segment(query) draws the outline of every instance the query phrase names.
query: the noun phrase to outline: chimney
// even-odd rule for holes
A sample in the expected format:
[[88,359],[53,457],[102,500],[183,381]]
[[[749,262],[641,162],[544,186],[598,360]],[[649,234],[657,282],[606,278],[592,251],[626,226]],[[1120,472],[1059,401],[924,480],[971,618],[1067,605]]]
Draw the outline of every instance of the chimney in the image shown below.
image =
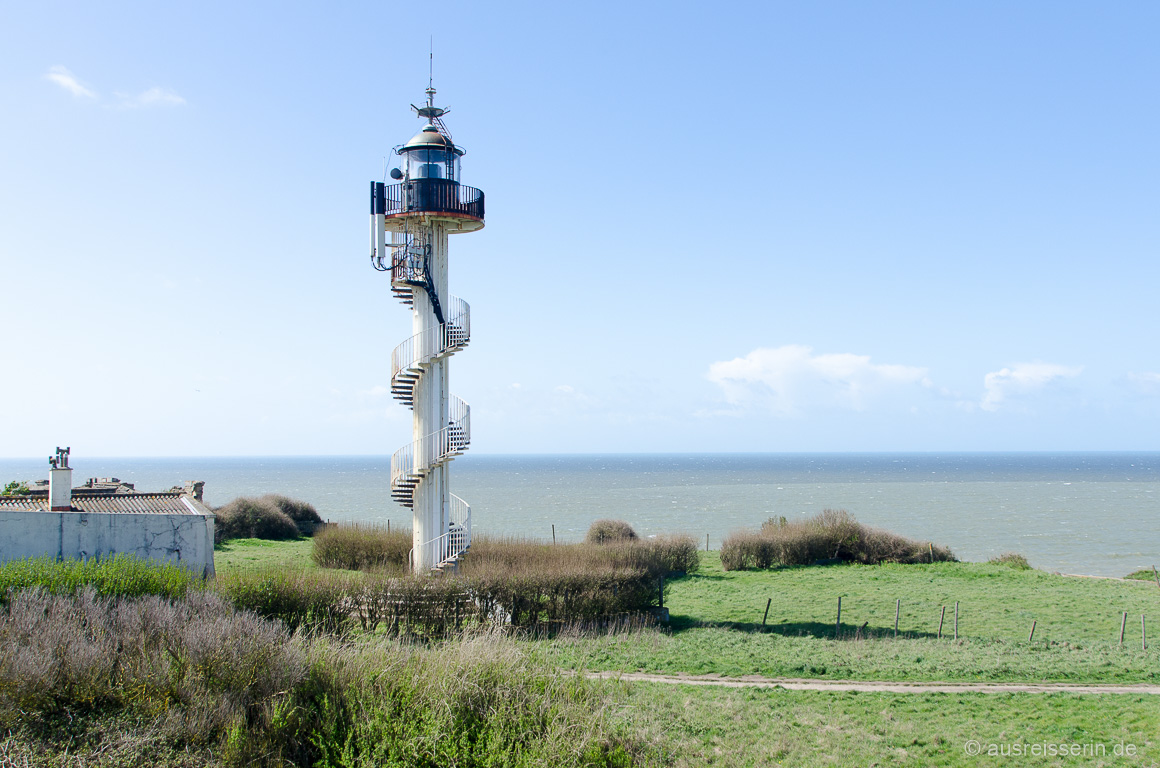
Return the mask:
[[199,502],[203,502],[203,497],[204,481],[186,481],[183,490],[184,493],[191,496]]
[[67,447],[63,449],[57,447],[55,457],[48,457],[51,466],[49,484],[50,511],[70,511],[72,507],[71,503],[72,489],[72,470],[68,465],[68,459],[71,448]]

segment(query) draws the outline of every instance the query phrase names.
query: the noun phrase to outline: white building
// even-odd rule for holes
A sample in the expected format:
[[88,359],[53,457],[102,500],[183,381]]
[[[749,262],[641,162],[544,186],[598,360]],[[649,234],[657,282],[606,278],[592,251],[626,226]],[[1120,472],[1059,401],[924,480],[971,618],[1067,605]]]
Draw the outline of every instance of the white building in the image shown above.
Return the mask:
[[140,492],[114,478],[94,479],[76,489],[72,485],[72,470],[68,465],[69,449],[58,449],[56,457],[50,459],[51,466],[49,483],[36,486],[26,495],[0,496],[0,562],[47,555],[57,559],[104,558],[123,553],[142,558],[183,565],[198,574],[206,577],[214,575],[214,514],[201,500],[202,483],[186,483],[184,487],[162,492]]

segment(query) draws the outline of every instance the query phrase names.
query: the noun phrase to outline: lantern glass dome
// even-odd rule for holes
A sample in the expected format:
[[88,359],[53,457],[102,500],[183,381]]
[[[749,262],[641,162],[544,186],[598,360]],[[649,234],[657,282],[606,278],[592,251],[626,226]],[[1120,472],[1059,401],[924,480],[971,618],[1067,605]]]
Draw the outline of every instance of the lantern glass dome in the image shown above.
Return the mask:
[[464,153],[462,149],[457,147],[433,124],[429,124],[398,150],[404,159],[405,169],[405,178],[411,181],[425,179],[438,179],[456,182],[460,181],[460,156]]

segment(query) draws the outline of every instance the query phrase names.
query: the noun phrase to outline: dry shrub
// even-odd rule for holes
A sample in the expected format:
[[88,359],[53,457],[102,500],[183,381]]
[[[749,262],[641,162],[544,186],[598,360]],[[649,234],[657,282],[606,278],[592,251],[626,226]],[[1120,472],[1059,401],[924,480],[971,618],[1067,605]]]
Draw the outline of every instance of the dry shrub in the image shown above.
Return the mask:
[[307,502],[297,500],[278,494],[267,494],[259,500],[268,502],[277,508],[294,522],[300,534],[305,535],[312,535],[318,528],[322,526],[323,522],[315,507]]
[[1006,566],[1015,570],[1030,570],[1031,566],[1024,556],[1013,552],[1006,552],[990,559],[988,562],[992,564]]
[[950,549],[925,542],[909,539],[890,532],[860,524],[846,510],[827,510],[811,518],[790,522],[783,518],[768,520],[759,531],[745,530],[731,533],[722,544],[721,561],[725,570],[763,569],[775,566],[805,565],[821,561],[840,561],[874,564],[883,562],[912,563],[954,560]]
[[155,596],[123,599],[102,598],[91,587],[71,596],[51,595],[39,589],[16,593],[6,610],[0,613],[0,645],[8,650],[0,656],[0,720],[7,721],[22,711],[56,712],[69,707],[130,709],[162,718],[169,736],[194,745],[216,740],[232,727],[269,721],[269,699],[295,685],[303,671],[302,650],[282,625],[234,610],[225,600],[211,593],[195,593],[175,603]]
[[350,596],[358,584],[343,574],[322,570],[293,570],[269,568],[235,572],[215,578],[215,588],[238,609],[252,612],[265,618],[279,620],[292,631],[301,628],[317,631],[336,633],[343,631],[352,609]]
[[239,497],[216,510],[215,535],[219,542],[235,538],[257,538],[275,540],[293,539],[299,537],[299,530],[294,521],[268,497],[257,498]]
[[410,528],[396,528],[389,531],[381,526],[341,523],[327,526],[314,535],[312,548],[312,558],[317,565],[327,568],[338,568],[352,570],[401,570],[407,565],[408,555],[412,546],[412,534]]
[[592,544],[600,544],[630,540],[637,540],[638,536],[629,523],[620,520],[600,519],[592,523],[586,535],[586,542]]

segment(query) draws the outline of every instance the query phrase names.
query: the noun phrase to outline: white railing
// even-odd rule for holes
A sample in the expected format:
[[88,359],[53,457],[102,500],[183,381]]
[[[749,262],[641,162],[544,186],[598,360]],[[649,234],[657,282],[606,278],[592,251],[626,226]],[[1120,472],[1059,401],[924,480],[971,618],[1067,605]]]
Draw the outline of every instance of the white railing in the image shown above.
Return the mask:
[[456,395],[451,395],[448,425],[423,437],[396,451],[391,460],[391,485],[393,490],[402,486],[404,480],[413,480],[426,475],[430,468],[437,466],[462,453],[470,442],[470,406]]
[[[420,549],[430,554],[426,561],[434,563],[438,566],[462,555],[471,546],[471,506],[458,496],[451,494],[450,517],[447,531],[419,545]],[[414,566],[414,546],[408,554],[408,562],[412,571]]]
[[465,346],[470,339],[470,308],[468,303],[457,297],[450,296],[448,321],[438,326],[429,328],[407,339],[394,349],[391,357],[392,371],[391,378],[393,382],[404,371],[418,372],[433,361]]

